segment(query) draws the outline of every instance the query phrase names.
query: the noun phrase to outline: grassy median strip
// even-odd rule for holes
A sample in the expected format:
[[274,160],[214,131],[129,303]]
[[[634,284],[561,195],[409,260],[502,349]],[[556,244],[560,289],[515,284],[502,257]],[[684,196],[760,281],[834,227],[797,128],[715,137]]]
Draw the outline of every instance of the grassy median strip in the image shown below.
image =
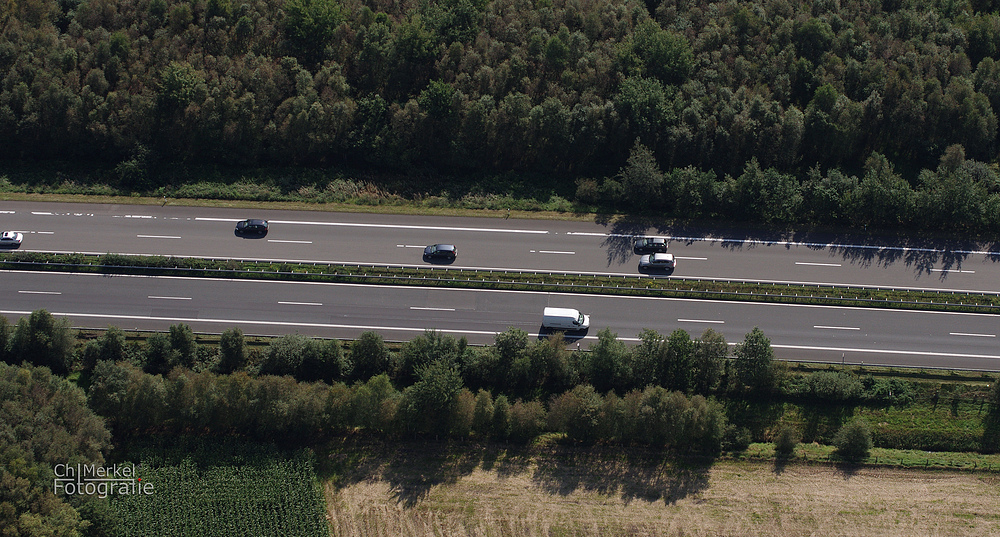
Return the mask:
[[697,280],[669,277],[618,276],[419,267],[258,261],[159,256],[63,254],[27,252],[0,253],[0,269],[11,270],[54,271],[128,275],[211,277],[242,279],[359,283],[377,285],[402,285],[561,292],[610,295],[642,296],[864,307],[875,307],[982,313],[1000,313],[1000,295],[988,293],[943,292],[843,286],[827,286],[710,280]]

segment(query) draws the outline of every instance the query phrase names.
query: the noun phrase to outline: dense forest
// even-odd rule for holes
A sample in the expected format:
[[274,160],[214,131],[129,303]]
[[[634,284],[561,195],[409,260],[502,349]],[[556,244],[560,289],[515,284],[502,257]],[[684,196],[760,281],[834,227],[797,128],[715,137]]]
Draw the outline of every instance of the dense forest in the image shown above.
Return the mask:
[[[734,216],[771,223],[806,222],[938,228],[943,221],[957,231],[996,232],[1000,227],[990,216],[999,206],[997,113],[1000,107],[1000,3],[995,0],[771,0],[750,2],[581,0],[458,0],[411,2],[308,0],[81,0],[29,0],[0,4],[0,162],[74,160],[116,171],[101,180],[132,191],[148,191],[171,180],[171,170],[188,165],[338,167],[424,174],[535,173],[572,185],[578,201],[692,216],[733,216],[732,207],[751,207]],[[652,179],[628,175],[627,162],[653,164]],[[760,207],[776,200],[786,201],[774,214]],[[738,179],[752,171],[742,196]],[[934,209],[933,224],[919,216]]]

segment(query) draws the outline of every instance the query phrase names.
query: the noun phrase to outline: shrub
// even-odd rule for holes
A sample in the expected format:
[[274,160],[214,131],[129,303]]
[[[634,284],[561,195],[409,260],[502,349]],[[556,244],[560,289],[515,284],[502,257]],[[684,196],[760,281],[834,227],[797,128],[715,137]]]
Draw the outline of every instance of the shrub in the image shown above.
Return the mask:
[[723,436],[723,449],[730,452],[740,452],[746,450],[753,441],[751,431],[746,427],[733,425],[729,425],[726,429]]
[[774,447],[776,455],[780,458],[787,458],[793,453],[801,438],[799,431],[793,426],[789,424],[782,424],[778,430],[774,440]]
[[835,454],[846,461],[853,462],[859,462],[867,458],[873,445],[870,428],[867,422],[860,418],[856,418],[843,426],[838,432],[833,441],[835,448]]
[[915,390],[912,382],[902,379],[895,378],[887,379],[875,379],[869,376],[861,382],[864,389],[862,396],[868,403],[900,407],[906,407],[913,403],[915,399]]
[[521,442],[527,442],[536,437],[544,431],[546,416],[545,408],[540,401],[531,401],[525,402],[518,400],[511,408],[510,416],[511,418],[511,432],[510,436],[511,440]]
[[806,380],[805,395],[811,398],[826,401],[852,401],[860,398],[863,388],[862,383],[850,373],[821,371],[810,374]]
[[576,191],[575,198],[578,202],[591,204],[601,202],[601,193],[598,181],[592,178],[581,178],[576,180]]
[[112,326],[100,337],[88,343],[83,352],[83,370],[88,372],[94,370],[93,369],[99,361],[110,361],[114,362],[130,360],[131,350],[126,341],[125,334],[121,329]]

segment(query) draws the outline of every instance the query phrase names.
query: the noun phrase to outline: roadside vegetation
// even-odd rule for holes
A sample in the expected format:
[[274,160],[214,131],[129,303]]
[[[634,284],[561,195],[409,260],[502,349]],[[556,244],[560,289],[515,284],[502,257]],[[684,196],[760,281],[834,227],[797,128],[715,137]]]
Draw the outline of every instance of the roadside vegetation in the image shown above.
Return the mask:
[[[369,331],[352,341],[319,340],[296,334],[275,338],[248,338],[236,327],[217,335],[199,335],[181,323],[162,333],[126,333],[118,328],[77,332],[42,309],[12,325],[0,316],[0,378],[8,417],[2,423],[3,474],[19,483],[0,497],[10,527],[38,522],[52,528],[89,528],[87,535],[135,535],[152,525],[211,524],[211,535],[240,534],[240,528],[283,527],[297,535],[326,534],[319,510],[325,493],[329,523],[342,530],[345,520],[330,514],[345,507],[336,490],[351,490],[366,475],[379,481],[382,470],[371,456],[396,445],[417,459],[444,450],[467,462],[450,471],[451,463],[428,466],[431,482],[470,478],[474,468],[508,459],[518,465],[571,464],[586,452],[587,466],[626,463],[632,469],[651,464],[673,480],[708,473],[720,461],[773,461],[975,471],[994,475],[1000,468],[1000,381],[982,373],[899,371],[878,368],[794,365],[775,362],[768,338],[756,328],[730,353],[726,340],[710,329],[694,339],[682,329],[665,336],[647,329],[639,345],[629,348],[606,329],[588,350],[571,350],[560,334],[534,341],[517,328],[498,334],[493,345],[481,347],[432,331],[396,345]],[[105,499],[56,496],[48,489],[55,463],[142,462],[143,476],[163,494]],[[399,484],[400,502],[416,502],[428,493],[428,481],[406,481]],[[218,514],[265,504],[236,523],[223,524]],[[207,493],[213,498],[214,509],[180,507]],[[450,478],[434,472],[459,471]]]

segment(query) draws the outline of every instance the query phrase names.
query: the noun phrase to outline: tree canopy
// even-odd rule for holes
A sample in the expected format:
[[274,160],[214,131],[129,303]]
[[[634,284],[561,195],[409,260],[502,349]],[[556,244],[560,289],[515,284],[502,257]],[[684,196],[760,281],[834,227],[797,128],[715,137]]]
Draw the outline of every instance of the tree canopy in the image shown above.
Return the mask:
[[[697,2],[679,5],[629,0],[527,2],[471,0],[366,4],[351,0],[268,0],[256,2],[154,0],[150,3],[40,0],[6,4],[0,18],[0,162],[74,160],[115,171],[96,179],[131,191],[177,184],[178,165],[361,167],[400,174],[415,167],[455,173],[541,172],[570,185],[578,176],[613,176],[617,169],[646,170],[641,178],[630,174],[624,197],[641,209],[648,199],[641,194],[659,180],[651,160],[666,174],[689,166],[720,179],[752,171],[734,185],[751,218],[787,223],[798,202],[796,187],[813,170],[863,176],[857,190],[834,209],[870,225],[909,224],[920,170],[934,170],[948,147],[961,146],[967,160],[988,166],[990,176],[928,177],[927,189],[946,201],[942,221],[954,215],[975,228],[983,197],[997,195],[1000,33],[994,1],[927,6],[923,3]],[[726,214],[729,208],[702,197],[707,213]],[[977,198],[971,214],[958,214],[961,199]],[[845,223],[824,211],[821,222]],[[874,157],[886,165],[865,166]]]

